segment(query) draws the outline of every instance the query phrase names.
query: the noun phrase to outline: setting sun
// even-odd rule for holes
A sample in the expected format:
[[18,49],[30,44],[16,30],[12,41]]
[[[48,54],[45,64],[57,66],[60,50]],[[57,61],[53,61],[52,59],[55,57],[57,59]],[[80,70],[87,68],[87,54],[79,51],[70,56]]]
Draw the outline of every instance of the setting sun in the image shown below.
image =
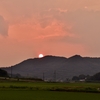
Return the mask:
[[39,58],[42,58],[43,56],[43,54],[39,54]]

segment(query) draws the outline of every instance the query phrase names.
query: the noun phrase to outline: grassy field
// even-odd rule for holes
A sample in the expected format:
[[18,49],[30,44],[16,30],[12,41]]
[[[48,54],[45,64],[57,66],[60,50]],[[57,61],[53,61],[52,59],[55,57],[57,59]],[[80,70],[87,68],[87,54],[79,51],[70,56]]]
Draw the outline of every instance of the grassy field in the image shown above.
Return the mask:
[[21,90],[4,90],[6,91],[2,90],[4,91],[0,91],[0,96],[1,100],[100,100],[100,94],[90,93],[81,93],[77,92],[79,93],[75,92],[76,93],[72,92],[64,92],[50,91],[36,91],[26,90],[28,91],[24,90],[25,91]]
[[1,89],[5,90],[9,89],[7,90],[11,89],[16,90],[16,89],[20,90],[18,89],[23,90],[42,90],[57,91],[67,91],[68,92],[69,91],[76,92],[74,91],[79,92],[77,91],[82,92],[80,91],[85,92],[100,92],[100,83],[52,83],[38,82],[22,82],[14,81],[16,82],[7,81],[4,81],[0,82],[0,90],[3,90]]
[[[100,94],[99,89],[100,87],[100,83],[51,83],[35,82],[18,82],[1,81],[0,84],[0,96],[1,100],[100,100]],[[91,92],[92,90],[92,94]],[[98,90],[98,94],[97,92]]]

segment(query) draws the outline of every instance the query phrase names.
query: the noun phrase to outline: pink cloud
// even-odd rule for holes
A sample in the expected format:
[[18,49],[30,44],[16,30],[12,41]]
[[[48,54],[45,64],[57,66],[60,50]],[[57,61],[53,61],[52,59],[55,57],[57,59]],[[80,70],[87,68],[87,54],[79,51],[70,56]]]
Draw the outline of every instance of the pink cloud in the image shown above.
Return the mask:
[[0,14],[0,34],[4,36],[7,36],[8,34],[8,24],[2,16]]
[[[0,0],[0,15],[2,15],[4,19],[2,20],[3,24],[0,23],[0,31],[2,35],[5,34],[5,35],[9,34],[9,36],[4,39],[4,37],[0,36],[0,60],[4,65],[6,60],[7,64],[10,62],[11,65],[11,63],[10,59],[8,62],[9,57],[11,58],[12,62],[19,62],[19,58],[23,60],[30,57],[36,57],[37,53],[41,53],[42,52],[46,54],[51,54],[55,55],[68,56],[78,53],[79,54],[97,54],[99,55],[100,48],[99,43],[100,31],[99,27],[100,21],[99,23],[100,15],[100,1],[98,0],[87,0],[46,0],[42,0],[42,2],[39,0],[2,0],[2,3]],[[9,22],[9,31],[7,26],[6,20]],[[84,7],[86,8],[88,9],[84,9]],[[98,8],[98,13],[97,11]],[[6,32],[3,31],[5,30]]]

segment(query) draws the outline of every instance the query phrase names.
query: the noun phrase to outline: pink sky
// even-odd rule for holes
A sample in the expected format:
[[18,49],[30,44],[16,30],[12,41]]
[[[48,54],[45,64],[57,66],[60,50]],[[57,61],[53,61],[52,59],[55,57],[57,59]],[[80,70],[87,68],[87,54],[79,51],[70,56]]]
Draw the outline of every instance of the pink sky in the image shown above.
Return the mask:
[[45,55],[51,55],[69,57],[73,55],[78,54],[83,56],[100,57],[100,27],[100,0],[41,0],[0,0],[0,67],[10,66],[18,63],[26,59],[31,58],[38,57],[39,54],[42,53]]

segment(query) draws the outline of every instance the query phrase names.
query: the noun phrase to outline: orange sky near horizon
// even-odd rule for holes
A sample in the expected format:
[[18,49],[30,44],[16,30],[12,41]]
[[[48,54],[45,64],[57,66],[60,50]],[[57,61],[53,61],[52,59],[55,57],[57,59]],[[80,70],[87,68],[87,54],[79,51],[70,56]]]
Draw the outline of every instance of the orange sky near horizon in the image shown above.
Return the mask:
[[100,0],[47,0],[43,0],[41,3],[41,0],[36,0],[38,1],[32,0],[0,0],[0,63],[0,67],[10,66],[18,63],[26,59],[31,58],[38,57],[39,53],[43,53],[43,55],[51,55],[69,57],[73,55],[78,54],[84,56],[100,57],[100,47],[99,42],[100,42],[99,38],[100,34],[100,27],[99,29],[100,23]]

